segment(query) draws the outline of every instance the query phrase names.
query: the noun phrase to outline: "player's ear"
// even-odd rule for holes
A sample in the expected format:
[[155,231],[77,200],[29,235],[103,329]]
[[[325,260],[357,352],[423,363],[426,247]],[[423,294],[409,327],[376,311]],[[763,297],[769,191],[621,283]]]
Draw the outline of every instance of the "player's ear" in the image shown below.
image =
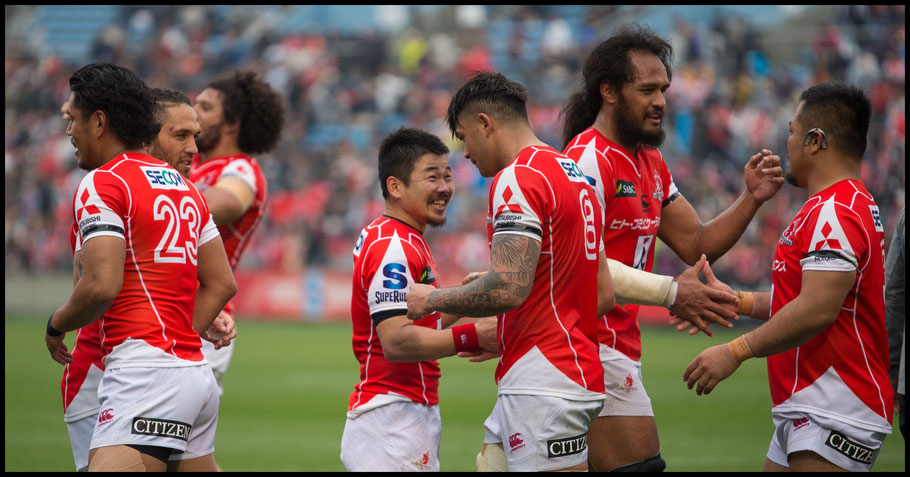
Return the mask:
[[493,122],[492,118],[488,115],[484,113],[479,113],[477,117],[484,131],[485,135],[489,135],[492,131]]
[[600,91],[602,99],[611,105],[616,103],[618,99],[618,93],[608,84],[605,82],[600,84]]
[[386,180],[386,186],[390,197],[394,197],[396,199],[400,199],[402,196],[404,184],[400,180],[393,176],[389,176]]
[[106,125],[106,116],[104,112],[100,110],[96,110],[93,114],[90,120],[93,122],[96,129],[96,136],[100,137],[103,130]]

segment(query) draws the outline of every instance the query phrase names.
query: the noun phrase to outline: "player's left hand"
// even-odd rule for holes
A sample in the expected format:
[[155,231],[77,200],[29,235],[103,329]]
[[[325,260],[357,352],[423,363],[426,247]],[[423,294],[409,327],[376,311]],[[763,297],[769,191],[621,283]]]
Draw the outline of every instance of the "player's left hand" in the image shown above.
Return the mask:
[[781,188],[785,182],[781,165],[780,157],[773,154],[771,150],[766,149],[762,149],[761,152],[751,156],[744,169],[744,175],[746,186],[753,199],[760,203],[768,200],[776,194]]
[[[704,274],[707,288],[713,289],[717,291],[741,298],[733,289],[715,277],[710,267],[709,263],[706,262],[702,270]],[[678,316],[671,316],[669,322],[670,326],[675,326],[677,330],[681,332],[689,328],[688,335],[698,334],[699,328],[693,326],[692,322],[684,320]],[[736,313],[738,308],[738,303],[733,301],[725,301],[719,305],[726,310],[727,314],[722,316],[728,320],[738,320],[739,318]],[[732,324],[724,325],[729,328],[733,325]]]
[[702,352],[689,364],[684,373],[683,380],[687,382],[688,390],[697,384],[696,389],[696,395],[708,394],[716,387],[719,382],[733,374],[739,366],[729,348],[729,344],[725,343],[708,348]]
[[65,365],[72,363],[73,361],[72,355],[68,352],[68,348],[63,341],[66,334],[64,333],[57,337],[52,337],[46,333],[45,340],[47,348],[52,358],[60,364]]
[[416,283],[410,286],[407,295],[408,318],[412,320],[417,320],[435,311],[429,303],[429,297],[431,292],[437,288],[430,285]]
[[215,349],[219,349],[230,345],[232,340],[236,337],[236,332],[235,323],[231,315],[222,310],[206,331],[202,337],[214,344]]

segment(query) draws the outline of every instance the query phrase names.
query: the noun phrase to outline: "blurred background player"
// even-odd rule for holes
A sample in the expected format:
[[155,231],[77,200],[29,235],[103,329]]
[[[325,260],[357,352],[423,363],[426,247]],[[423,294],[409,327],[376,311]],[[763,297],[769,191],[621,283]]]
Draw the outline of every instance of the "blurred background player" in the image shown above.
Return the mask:
[[[99,320],[77,330],[72,352],[72,362],[66,365],[61,385],[64,407],[64,420],[67,425],[77,471],[85,471],[88,467],[89,444],[99,411],[97,390],[104,368],[103,357],[105,353],[101,345],[101,324]],[[183,176],[188,178],[190,164],[193,156],[197,152],[194,137],[199,131],[198,121],[189,99],[181,93],[171,90],[155,88],[151,91],[155,106],[155,119],[161,125],[158,135],[144,148],[153,156],[175,167]],[[81,276],[81,246],[76,250],[77,226],[74,221],[71,240],[74,256],[74,286]],[[219,315],[214,324],[220,332],[227,333],[228,342],[236,335],[232,321],[225,323],[223,319],[231,319]],[[69,102],[62,106],[64,120],[70,121],[67,111]],[[220,342],[213,345],[217,350],[222,346]]]
[[612,288],[600,238],[601,214],[594,193],[574,162],[538,139],[530,127],[526,109],[527,93],[523,86],[498,73],[479,72],[463,85],[451,99],[446,119],[452,133],[464,143],[464,157],[470,160],[484,177],[495,177],[490,187],[487,228],[492,270],[464,286],[438,289],[414,284],[407,296],[409,316],[422,316],[434,310],[466,316],[497,316],[500,358],[495,375],[499,393],[494,409],[484,424],[484,447],[477,461],[490,460],[492,451],[500,462],[503,452],[509,471],[582,470],[587,468],[585,437],[588,427],[604,404],[603,374],[594,340],[596,315],[614,306]]
[[[285,116],[285,107],[282,97],[252,71],[236,71],[229,76],[210,82],[195,99],[194,106],[202,130],[196,140],[199,153],[193,161],[190,171],[190,179],[204,196],[221,235],[232,271],[236,267],[266,209],[267,197],[267,184],[258,162],[251,156],[272,151],[280,139]],[[210,363],[219,385],[219,389],[223,392],[222,380],[235,346],[231,346],[215,350],[212,344],[203,341],[203,352]],[[232,305],[228,303],[222,313],[233,316]]]
[[[662,126],[666,105],[665,92],[670,87],[672,48],[670,44],[646,28],[634,25],[622,29],[596,46],[586,59],[583,68],[583,90],[570,97],[566,105],[563,135],[566,155],[573,158],[594,186],[605,213],[603,238],[607,257],[632,268],[650,272],[653,266],[655,243],[657,236],[688,264],[696,264],[704,254],[712,263],[736,243],[761,205],[779,190],[783,182],[779,159],[766,150],[751,157],[745,167],[746,188],[730,207],[711,221],[703,223],[694,209],[678,190],[659,150],[665,136]],[[600,356],[605,372],[607,398],[603,409],[589,431],[589,461],[592,471],[628,470],[659,471],[667,466],[660,455],[660,445],[651,402],[642,382],[641,361],[641,334],[638,320],[639,304],[616,307],[598,321]],[[724,309],[716,304],[706,311],[706,319],[716,322],[735,317],[734,309]]]
[[438,393],[439,365],[435,360],[462,351],[497,351],[495,318],[462,319],[458,325],[452,326],[460,317],[432,312],[414,321],[409,320],[406,298],[410,288],[419,283],[437,288],[439,277],[430,249],[422,237],[427,225],[440,226],[445,223],[445,212],[455,190],[447,155],[449,150],[438,137],[422,130],[402,128],[386,137],[380,146],[378,166],[385,207],[384,214],[362,230],[354,250],[353,290],[351,303],[354,354],[360,364],[360,381],[351,395],[341,446],[341,459],[347,471],[366,471],[439,470],[439,450],[441,427]]
[[764,471],[870,471],[891,425],[894,399],[888,376],[889,357],[884,315],[884,231],[878,207],[861,180],[861,169],[872,106],[862,90],[851,85],[839,82],[818,84],[804,91],[789,124],[787,182],[808,189],[810,197],[779,239],[772,266],[772,292],[744,293],[743,302],[753,304],[751,316],[768,322],[726,344],[707,348],[687,366],[683,378],[699,395],[710,393],[718,383],[732,374],[743,361],[754,356],[766,357],[773,406],[771,414],[775,429],[764,466]]
[[905,272],[905,223],[904,218],[905,208],[902,208],[887,256],[885,267],[885,316],[889,342],[890,366],[889,377],[892,388],[895,392],[895,410],[899,416],[899,429],[905,436],[905,333],[906,311],[905,302],[906,295]]
[[[101,410],[92,436],[88,470],[215,470],[211,447],[217,422],[218,387],[201,353],[199,335],[214,332],[210,326],[221,307],[236,291],[219,237],[201,195],[178,176],[175,170],[141,149],[159,132],[150,91],[130,70],[110,64],[90,64],[71,75],[67,133],[76,149],[79,167],[90,172],[81,182],[74,196],[74,218],[79,226],[75,249],[81,248],[83,268],[69,300],[49,318],[45,340],[53,359],[61,363],[73,362],[63,342],[64,333],[100,319],[105,369],[97,392]],[[199,288],[194,294],[174,294],[174,285],[194,289],[198,278]],[[172,238],[180,247],[159,247]],[[175,463],[166,464],[172,453],[177,455]]]

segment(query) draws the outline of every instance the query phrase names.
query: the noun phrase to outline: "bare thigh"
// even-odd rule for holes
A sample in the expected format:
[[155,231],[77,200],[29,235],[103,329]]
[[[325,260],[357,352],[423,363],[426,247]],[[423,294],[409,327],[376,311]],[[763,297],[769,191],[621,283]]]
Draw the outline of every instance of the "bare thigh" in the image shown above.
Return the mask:
[[172,460],[167,463],[167,471],[172,472],[217,472],[222,470],[217,465],[213,454],[209,454],[207,455],[191,459],[179,460]]
[[135,449],[125,445],[115,445],[91,449],[89,456],[89,463],[88,470],[91,472],[114,472],[133,471],[164,472],[167,467],[166,463],[160,460],[143,453]]
[[788,456],[788,460],[791,471],[798,472],[846,472],[847,470],[837,466],[816,453],[811,451],[801,451],[792,453]]
[[658,434],[654,417],[648,416],[609,416],[596,418],[589,428],[587,441],[588,447],[588,471],[609,471],[622,466],[643,461],[656,455],[660,449]]

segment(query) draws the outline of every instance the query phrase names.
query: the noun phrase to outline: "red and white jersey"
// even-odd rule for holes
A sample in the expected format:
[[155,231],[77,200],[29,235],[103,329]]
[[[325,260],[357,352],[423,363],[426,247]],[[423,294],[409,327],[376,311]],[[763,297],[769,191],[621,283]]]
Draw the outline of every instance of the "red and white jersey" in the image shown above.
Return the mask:
[[[240,179],[250,187],[254,194],[253,201],[243,216],[231,223],[218,225],[218,227],[231,268],[235,268],[252,235],[266,210],[267,196],[267,184],[258,162],[253,158],[242,154],[235,156],[219,157],[201,161],[199,155],[195,156],[191,165],[190,174],[190,179],[199,191],[203,192],[224,177],[235,177]],[[223,308],[227,313],[232,313],[232,306],[230,302]]]
[[802,271],[856,271],[855,282],[844,302],[835,322],[800,347],[766,358],[774,413],[800,412],[814,414],[877,432],[890,433],[894,401],[889,379],[889,351],[884,319],[884,233],[878,207],[862,182],[850,179],[841,181],[810,197],[779,239],[772,266],[772,316],[801,293]]
[[[105,353],[101,345],[101,328],[100,319],[76,331],[76,336],[71,353],[73,362],[65,366],[61,386],[65,421],[70,422],[96,414],[101,408],[97,398],[97,389],[105,368],[103,361]],[[74,221],[70,235],[73,252],[78,251],[81,247],[77,248],[78,229]]]
[[[604,214],[603,238],[607,257],[639,270],[650,272],[653,266],[654,246],[660,224],[662,207],[679,197],[679,192],[659,150],[648,147],[638,147],[634,155],[621,146],[606,138],[596,128],[588,128],[573,139],[563,153],[575,160],[595,190]],[[640,326],[637,319],[639,305],[629,304],[624,306],[616,305],[613,310],[598,320],[598,341],[616,350],[635,361],[640,360],[641,352]]]
[[[438,272],[430,251],[420,231],[403,222],[388,216],[381,216],[363,229],[353,251],[353,267],[351,310],[353,326],[353,352],[360,365],[360,379],[350,397],[348,410],[351,417],[394,401],[411,401],[428,405],[438,404],[438,383],[441,372],[437,361],[409,362],[389,362],[384,357],[376,326],[381,321],[396,316],[407,315],[407,292],[413,283],[429,284],[438,287]],[[417,325],[441,330],[441,314],[435,312],[413,322]]]
[[604,399],[604,379],[596,339],[597,276],[598,254],[601,249],[601,212],[593,191],[575,162],[548,146],[531,146],[522,150],[513,162],[497,174],[492,182],[489,195],[488,236],[491,245],[495,235],[506,234],[524,235],[540,242],[541,250],[531,291],[522,305],[498,316],[498,335],[501,357],[495,373],[499,394],[526,394],[555,396],[573,400]]
[[100,319],[102,344],[106,354],[103,362],[107,368],[132,366],[155,367],[198,365],[203,359],[200,336],[191,328],[197,282],[197,247],[219,236],[203,197],[170,166],[147,154],[127,153],[90,172],[81,182],[74,196],[74,218],[79,228],[76,247],[83,247],[90,240],[99,236],[114,236],[125,240],[126,252],[122,288],[112,304]]

